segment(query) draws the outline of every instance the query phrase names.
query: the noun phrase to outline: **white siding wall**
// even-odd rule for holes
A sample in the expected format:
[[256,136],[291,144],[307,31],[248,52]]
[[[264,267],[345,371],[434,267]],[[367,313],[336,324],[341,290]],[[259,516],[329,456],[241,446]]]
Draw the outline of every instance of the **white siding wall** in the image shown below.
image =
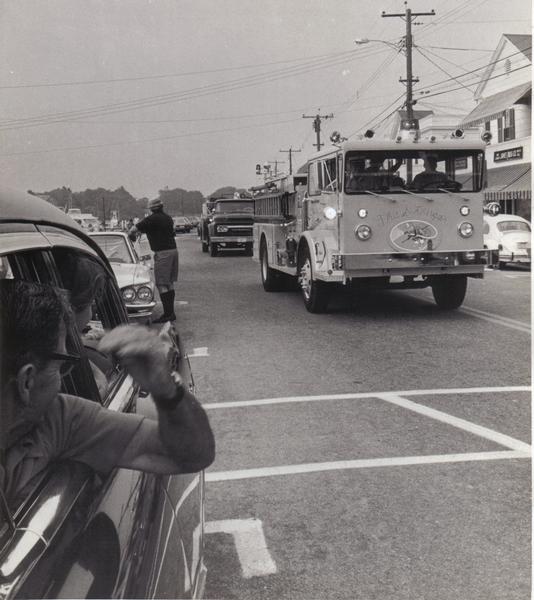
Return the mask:
[[[481,93],[481,97],[485,98],[514,87],[524,83],[528,83],[531,79],[531,75],[530,62],[526,56],[518,50],[516,46],[506,40],[501,52],[495,59],[499,61],[494,66],[492,70],[489,74],[489,78]],[[509,56],[511,72],[521,67],[525,67],[520,70],[506,74],[506,61],[502,59]]]

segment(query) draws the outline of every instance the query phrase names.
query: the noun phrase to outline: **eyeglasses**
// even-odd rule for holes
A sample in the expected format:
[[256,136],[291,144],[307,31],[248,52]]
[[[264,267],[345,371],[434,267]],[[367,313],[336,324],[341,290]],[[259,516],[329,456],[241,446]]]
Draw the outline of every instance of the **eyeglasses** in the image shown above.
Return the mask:
[[51,360],[55,360],[62,361],[60,367],[60,373],[61,377],[64,377],[70,373],[80,359],[80,356],[71,354],[54,352],[47,355]]

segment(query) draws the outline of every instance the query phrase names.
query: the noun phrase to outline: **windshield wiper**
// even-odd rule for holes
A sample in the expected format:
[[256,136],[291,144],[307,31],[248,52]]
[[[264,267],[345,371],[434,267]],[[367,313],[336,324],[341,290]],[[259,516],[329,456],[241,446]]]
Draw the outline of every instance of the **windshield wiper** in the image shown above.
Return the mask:
[[369,190],[362,190],[364,193],[378,197],[386,198],[392,202],[396,202],[397,200],[388,196],[382,194],[378,194]]
[[435,198],[431,198],[427,196],[423,196],[422,194],[418,194],[408,190],[404,189],[403,189],[399,191],[401,191],[410,195],[411,195],[415,196],[419,198],[423,198],[427,200],[428,201],[433,202]]

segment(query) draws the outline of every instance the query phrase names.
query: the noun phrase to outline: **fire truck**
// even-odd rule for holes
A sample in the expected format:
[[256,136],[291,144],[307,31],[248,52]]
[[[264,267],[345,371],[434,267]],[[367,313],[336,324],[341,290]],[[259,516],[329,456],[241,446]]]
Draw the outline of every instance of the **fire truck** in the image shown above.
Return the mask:
[[254,257],[259,264],[264,291],[271,292],[299,288],[306,308],[311,313],[325,312],[333,295],[344,287],[356,295],[367,288],[409,289],[430,287],[437,305],[446,310],[460,307],[466,294],[468,278],[482,278],[489,258],[483,243],[483,213],[497,214],[499,207],[495,204],[484,206],[483,187],[485,172],[484,155],[487,139],[466,139],[462,130],[456,130],[445,138],[400,135],[395,139],[379,139],[367,137],[352,141],[343,141],[312,155],[307,162],[305,176],[291,176],[266,183],[261,190],[255,190]]

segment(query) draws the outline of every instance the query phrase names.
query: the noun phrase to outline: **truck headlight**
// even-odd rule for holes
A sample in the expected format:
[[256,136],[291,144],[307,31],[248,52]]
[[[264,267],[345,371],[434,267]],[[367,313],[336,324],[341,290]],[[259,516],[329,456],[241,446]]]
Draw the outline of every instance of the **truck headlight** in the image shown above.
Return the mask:
[[367,225],[361,225],[356,228],[355,233],[356,237],[361,240],[364,241],[369,240],[372,234],[371,228]]
[[461,237],[467,238],[473,235],[474,229],[473,225],[468,222],[464,222],[459,225],[458,230]]
[[460,212],[462,216],[466,216],[470,214],[470,209],[468,206],[464,205],[460,207]]
[[323,209],[323,213],[326,219],[331,220],[333,220],[337,215],[337,211],[334,207],[328,206]]

